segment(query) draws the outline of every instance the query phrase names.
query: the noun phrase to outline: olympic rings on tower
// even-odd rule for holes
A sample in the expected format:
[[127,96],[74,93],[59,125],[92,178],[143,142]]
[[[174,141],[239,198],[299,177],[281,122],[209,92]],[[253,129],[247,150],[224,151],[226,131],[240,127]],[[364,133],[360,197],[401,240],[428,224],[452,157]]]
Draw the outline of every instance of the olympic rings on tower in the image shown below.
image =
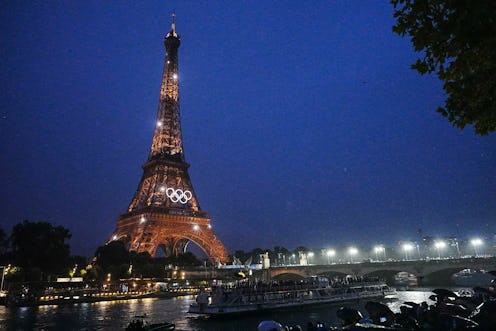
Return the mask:
[[166,190],[166,194],[169,199],[174,203],[179,202],[182,204],[186,204],[192,197],[192,195],[191,191],[171,188],[167,188]]

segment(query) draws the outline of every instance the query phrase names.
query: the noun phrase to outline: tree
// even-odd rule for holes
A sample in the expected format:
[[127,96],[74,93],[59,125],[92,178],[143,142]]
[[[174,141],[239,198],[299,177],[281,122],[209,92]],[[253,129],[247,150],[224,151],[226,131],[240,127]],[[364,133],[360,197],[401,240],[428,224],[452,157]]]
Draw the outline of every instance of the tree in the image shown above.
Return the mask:
[[392,0],[396,22],[392,30],[401,36],[410,35],[415,51],[424,53],[411,67],[422,74],[435,72],[440,80],[444,82],[443,87],[447,95],[444,105],[436,110],[461,130],[467,125],[473,125],[476,133],[482,135],[486,135],[496,130],[496,1],[486,0],[475,1],[469,0]]
[[137,276],[142,277],[149,277],[153,276],[153,270],[154,260],[148,252],[141,252],[139,253],[135,251],[129,251],[129,255],[132,266],[132,270],[131,277]]
[[7,249],[9,248],[8,241],[8,237],[7,235],[1,227],[0,229],[0,265],[6,265],[10,263],[11,261],[11,252]]
[[130,255],[124,243],[120,241],[112,241],[105,245],[98,247],[95,253],[96,263],[95,262],[97,278],[104,279],[109,272],[113,279],[124,278],[128,278],[128,272],[130,264]]
[[3,228],[0,228],[0,255],[4,254],[6,252],[8,245],[7,236]]
[[19,266],[28,270],[39,271],[44,274],[56,274],[61,272],[69,263],[70,249],[66,241],[72,237],[69,230],[61,226],[54,227],[50,223],[44,222],[31,222],[26,220],[14,226],[10,238],[13,258],[15,263]]

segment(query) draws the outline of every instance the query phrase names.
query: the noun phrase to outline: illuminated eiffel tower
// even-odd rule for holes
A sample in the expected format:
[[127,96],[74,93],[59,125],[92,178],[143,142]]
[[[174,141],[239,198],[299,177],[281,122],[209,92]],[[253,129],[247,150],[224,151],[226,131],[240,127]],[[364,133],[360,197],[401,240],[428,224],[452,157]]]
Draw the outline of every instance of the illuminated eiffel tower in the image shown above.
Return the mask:
[[116,229],[111,237],[110,241],[117,240],[125,241],[129,245],[129,249],[138,252],[149,252],[152,256],[156,255],[158,249],[163,249],[166,256],[174,255],[185,252],[188,244],[192,242],[202,249],[212,262],[223,263],[227,262],[228,256],[225,247],[213,232],[207,212],[202,211],[199,204],[188,173],[189,164],[185,162],[182,140],[179,99],[178,50],[180,43],[180,38],[175,29],[175,15],[173,15],[171,30],[166,36],[164,42],[166,53],[161,85],[159,105],[156,125],[148,158],[143,167],[143,175],[126,213],[122,214],[118,219]]

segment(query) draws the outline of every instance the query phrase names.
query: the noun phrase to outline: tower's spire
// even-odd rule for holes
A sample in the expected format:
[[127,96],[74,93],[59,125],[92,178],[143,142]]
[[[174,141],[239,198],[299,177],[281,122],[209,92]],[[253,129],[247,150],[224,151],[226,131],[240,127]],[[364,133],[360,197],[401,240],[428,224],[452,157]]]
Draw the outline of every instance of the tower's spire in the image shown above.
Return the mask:
[[159,106],[155,131],[149,156],[149,160],[159,157],[172,158],[179,160],[184,160],[181,132],[180,117],[179,92],[178,49],[180,45],[180,38],[175,29],[175,13],[172,17],[171,31],[165,37],[164,44],[166,51],[159,102]]
[[173,37],[178,38],[178,36],[175,30],[176,30],[175,21],[176,14],[174,12],[172,15],[171,31],[166,35],[166,38]]

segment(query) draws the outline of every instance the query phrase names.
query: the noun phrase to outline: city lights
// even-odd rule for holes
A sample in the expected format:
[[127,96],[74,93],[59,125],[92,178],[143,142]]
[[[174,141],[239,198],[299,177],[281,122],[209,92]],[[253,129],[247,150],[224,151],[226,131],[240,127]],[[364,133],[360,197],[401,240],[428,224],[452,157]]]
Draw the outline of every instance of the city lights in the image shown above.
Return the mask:
[[410,243],[407,243],[403,244],[403,249],[405,253],[405,260],[408,260],[409,258],[408,254],[412,249],[413,251],[414,246]]
[[332,262],[334,265],[334,257],[336,253],[335,251],[336,250],[330,249],[326,251],[327,259],[327,263],[330,264],[330,258],[332,258]]
[[470,241],[470,242],[474,249],[475,255],[477,257],[479,256],[478,247],[483,245],[483,243],[482,239],[478,238],[475,238]]
[[446,243],[443,241],[437,241],[434,243],[434,247],[437,249],[438,253],[438,258],[441,258],[441,250],[442,250],[446,247]]
[[308,252],[307,256],[308,258],[308,264],[310,264],[310,262],[311,258],[315,255],[314,254],[313,252]]
[[380,245],[374,247],[374,250],[376,257],[377,262],[379,260],[378,256],[381,251],[384,255],[384,260],[385,258],[385,250],[384,246]]
[[354,247],[350,247],[348,250],[348,252],[350,256],[350,262],[353,263],[353,256],[358,254],[358,249]]

